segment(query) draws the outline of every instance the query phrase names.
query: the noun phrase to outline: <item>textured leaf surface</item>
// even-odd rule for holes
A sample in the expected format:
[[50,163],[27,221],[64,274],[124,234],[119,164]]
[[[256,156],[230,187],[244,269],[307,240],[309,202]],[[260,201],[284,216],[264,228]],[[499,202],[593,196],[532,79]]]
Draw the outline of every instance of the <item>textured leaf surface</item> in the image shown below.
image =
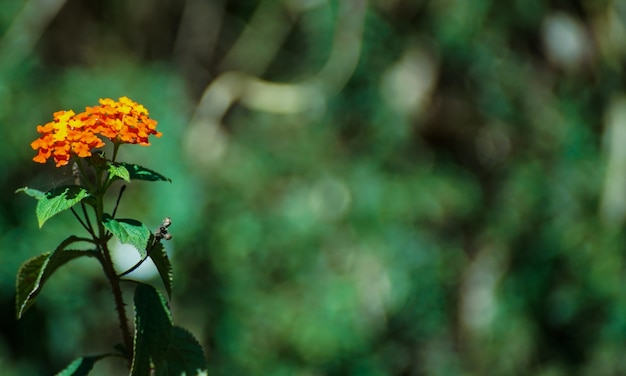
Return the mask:
[[35,299],[41,291],[45,283],[58,268],[73,259],[84,256],[91,257],[95,256],[95,252],[91,251],[69,250],[64,250],[68,245],[78,241],[77,237],[71,236],[61,243],[55,251],[43,254],[30,259],[23,263],[17,275],[16,298],[16,314],[18,319],[21,318],[25,311],[33,304]]
[[37,294],[36,290],[41,288],[41,272],[51,253],[45,253],[32,258],[23,263],[19,270],[17,275],[16,292],[16,314],[19,320],[25,311],[31,306]]
[[127,182],[130,182],[130,174],[128,170],[127,170],[125,166],[118,164],[108,164],[109,179],[112,180],[116,178],[119,178]]
[[37,199],[36,214],[40,229],[46,221],[55,215],[72,207],[90,195],[85,188],[75,185],[71,185],[56,188],[44,193],[35,189],[27,188],[18,189],[16,192],[22,192]]
[[96,362],[101,359],[109,355],[99,355],[101,356],[82,357],[75,360],[71,363],[63,370],[56,374],[56,376],[85,376],[89,374],[93,367]]
[[132,219],[113,219],[109,214],[105,214],[103,220],[104,227],[109,231],[123,244],[129,244],[135,247],[143,258],[147,253],[146,249],[151,233],[149,229],[139,221]]
[[130,180],[158,181],[165,181],[170,182],[172,180],[152,170],[135,164],[125,163],[115,163],[114,166],[123,167],[128,171]]
[[167,369],[157,370],[156,375],[194,375],[207,370],[207,365],[203,350],[199,343],[190,332],[183,328],[175,326],[173,332],[172,342],[166,357]]
[[131,375],[136,376],[150,375],[150,366],[152,362],[157,370],[166,367],[166,356],[173,338],[172,323],[169,308],[165,299],[154,287],[144,284],[139,284],[136,289],[134,297],[135,309],[135,325],[134,348],[133,360],[131,368]]
[[171,264],[166,252],[162,244],[158,243],[150,253],[150,257],[154,263],[160,275],[162,281],[166,290],[168,297],[171,297],[171,293],[173,278],[173,273]]

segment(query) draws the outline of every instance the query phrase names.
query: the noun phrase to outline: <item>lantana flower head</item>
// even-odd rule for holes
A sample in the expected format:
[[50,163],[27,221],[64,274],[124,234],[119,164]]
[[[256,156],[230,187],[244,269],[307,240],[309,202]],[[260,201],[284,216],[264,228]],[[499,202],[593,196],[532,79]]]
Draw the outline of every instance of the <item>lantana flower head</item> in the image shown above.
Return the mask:
[[86,157],[91,156],[91,150],[105,146],[103,141],[96,136],[93,128],[85,126],[82,122],[78,121],[74,118],[75,114],[72,110],[67,111],[58,111],[53,114],[54,120],[42,126],[38,126],[37,130],[42,136],[31,143],[31,147],[39,152],[32,160],[41,163],[45,163],[51,156],[58,167],[68,164],[71,154],[74,154],[80,157]]
[[118,144],[126,143],[144,145],[150,145],[148,138],[151,134],[159,138],[162,134],[156,130],[156,121],[150,118],[146,108],[126,97],[121,97],[117,102],[107,98],[99,100],[100,106],[86,107],[84,112],[76,114],[71,110],[54,112],[52,121],[42,126],[38,126],[37,131],[42,135],[31,143],[31,147],[39,153],[32,160],[44,164],[51,156],[58,167],[69,164],[70,156],[74,155],[82,158],[91,156],[93,149],[104,147],[105,143],[100,136],[107,138]]
[[138,144],[146,146],[150,145],[148,138],[149,135],[154,135],[159,138],[162,134],[156,130],[156,126],[157,122],[149,117],[149,112],[143,105],[139,104],[124,96],[117,101],[110,99],[99,99],[100,106],[87,107],[85,111],[78,115],[87,125],[95,127],[98,133],[108,138],[114,142],[121,143]]

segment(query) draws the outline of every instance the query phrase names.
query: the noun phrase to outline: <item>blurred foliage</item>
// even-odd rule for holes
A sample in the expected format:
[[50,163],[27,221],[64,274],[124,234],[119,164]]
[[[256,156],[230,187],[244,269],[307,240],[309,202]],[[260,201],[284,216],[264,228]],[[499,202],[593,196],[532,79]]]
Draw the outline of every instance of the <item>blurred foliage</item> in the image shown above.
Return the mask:
[[[624,93],[626,7],[623,1],[359,0],[174,1],[4,0],[0,9],[0,120],[3,133],[0,221],[2,227],[0,368],[5,375],[50,374],[85,352],[101,353],[118,338],[110,294],[91,262],[69,265],[47,286],[36,306],[21,321],[14,321],[14,278],[20,263],[62,239],[72,218],[56,218],[38,231],[31,201],[12,192],[25,184],[42,190],[62,183],[72,172],[30,162],[36,125],[46,123],[57,109],[79,109],[101,97],[128,96],[149,108],[164,136],[148,148],[122,150],[125,159],[151,167],[173,179],[173,183],[129,186],[125,216],[140,211],[153,228],[167,215],[173,218],[174,318],[203,341],[212,375],[618,375],[626,373],[626,296],[623,292],[626,195],[626,103]],[[93,374],[116,374],[122,365],[109,361]]]

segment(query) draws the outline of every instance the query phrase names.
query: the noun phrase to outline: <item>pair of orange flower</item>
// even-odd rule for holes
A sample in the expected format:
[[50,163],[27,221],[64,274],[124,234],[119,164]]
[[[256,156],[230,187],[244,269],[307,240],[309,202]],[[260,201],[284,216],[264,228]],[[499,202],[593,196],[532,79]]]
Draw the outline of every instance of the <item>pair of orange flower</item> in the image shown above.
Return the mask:
[[156,121],[149,118],[147,109],[143,106],[126,97],[122,97],[117,101],[108,98],[99,100],[100,106],[87,107],[83,113],[75,114],[73,110],[65,111],[58,111],[53,114],[54,120],[42,126],[37,126],[37,131],[42,135],[31,143],[31,147],[39,152],[32,160],[44,164],[51,156],[59,167],[68,164],[71,156],[86,157],[90,156],[93,149],[102,147],[106,144],[98,135],[104,136],[116,143],[124,143],[144,145],[149,145],[148,135],[154,135],[159,138],[162,134],[156,131]]

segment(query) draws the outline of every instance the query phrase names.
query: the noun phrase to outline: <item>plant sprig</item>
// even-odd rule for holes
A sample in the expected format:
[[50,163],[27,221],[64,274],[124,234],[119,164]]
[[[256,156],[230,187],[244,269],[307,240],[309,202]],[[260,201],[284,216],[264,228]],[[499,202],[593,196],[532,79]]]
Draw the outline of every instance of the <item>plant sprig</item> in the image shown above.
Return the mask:
[[[87,375],[97,361],[112,356],[125,358],[132,376],[141,376],[155,374],[193,374],[207,370],[206,363],[202,348],[194,337],[184,329],[172,325],[170,309],[164,296],[151,285],[136,283],[134,299],[135,307],[134,333],[132,333],[126,313],[121,284],[123,278],[134,271],[149,258],[154,262],[169,298],[173,279],[172,267],[162,242],[172,237],[168,230],[172,220],[166,218],[154,234],[137,219],[115,218],[127,185],[122,185],[110,214],[106,210],[105,195],[117,180],[122,180],[130,184],[133,180],[154,181],[171,181],[161,174],[139,165],[117,161],[120,145],[127,144],[149,145],[148,136],[160,137],[161,133],[156,131],[156,122],[150,118],[146,108],[125,96],[116,101],[101,98],[99,106],[87,107],[84,112],[77,114],[70,110],[55,112],[52,121],[36,128],[41,136],[30,145],[38,152],[33,160],[43,163],[52,158],[59,168],[71,162],[76,184],[59,187],[45,192],[27,187],[16,190],[37,199],[36,214],[40,227],[57,214],[69,210],[88,235],[79,237],[72,234],[51,252],[44,253],[24,262],[17,275],[16,318],[21,318],[32,305],[48,280],[66,263],[82,257],[95,258],[101,264],[103,272],[110,285],[120,326],[122,345],[113,346],[119,352],[79,358],[68,365],[59,375]],[[141,260],[126,271],[120,272],[115,269],[109,244],[112,237],[137,249]],[[103,152],[94,150],[105,146],[105,138],[113,143],[112,159],[108,159]],[[90,244],[90,249],[81,249],[80,244]],[[80,212],[74,208],[80,204]]]

